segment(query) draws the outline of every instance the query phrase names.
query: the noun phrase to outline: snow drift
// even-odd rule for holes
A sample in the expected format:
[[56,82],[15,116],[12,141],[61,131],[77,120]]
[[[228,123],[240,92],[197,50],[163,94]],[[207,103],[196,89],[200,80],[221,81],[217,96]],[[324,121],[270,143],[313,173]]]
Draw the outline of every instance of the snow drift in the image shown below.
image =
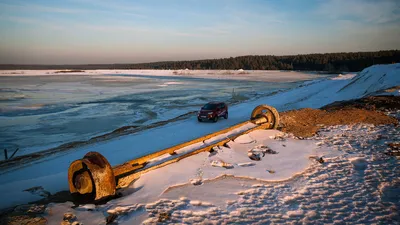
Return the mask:
[[368,68],[364,70],[358,75],[352,78],[349,83],[339,90],[337,93],[341,95],[350,95],[350,93],[354,95],[362,97],[370,95],[392,87],[400,84],[400,73],[399,75],[400,65],[398,64],[391,64],[393,65],[379,66],[373,66]]

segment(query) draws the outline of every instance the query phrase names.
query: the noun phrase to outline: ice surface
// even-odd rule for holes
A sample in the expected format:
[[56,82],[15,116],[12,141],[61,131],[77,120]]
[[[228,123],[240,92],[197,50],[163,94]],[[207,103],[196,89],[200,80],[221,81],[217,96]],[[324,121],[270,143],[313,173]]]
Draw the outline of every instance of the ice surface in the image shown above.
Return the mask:
[[[204,104],[209,101],[225,101],[230,105],[234,103],[253,100],[279,90],[295,87],[297,81],[319,78],[324,76],[313,74],[292,73],[290,82],[275,81],[274,77],[282,77],[285,73],[277,71],[272,73],[267,72],[269,78],[264,78],[263,73],[256,72],[245,80],[230,79],[231,75],[224,75],[224,79],[212,76],[200,77],[194,77],[190,75],[156,75],[167,71],[155,71],[139,71],[112,71],[88,71],[84,73],[46,76],[56,71],[23,71],[20,75],[9,74],[5,71],[0,74],[0,147],[12,150],[18,148],[17,156],[43,150],[63,144],[67,142],[87,140],[91,137],[109,132],[126,125],[142,126],[159,121],[171,119],[191,111],[197,111]],[[263,81],[256,81],[258,77],[262,77]]]
[[[317,73],[307,73],[291,71],[285,71],[287,72],[268,70],[265,71],[261,70],[249,70],[245,71],[221,70],[146,70],[87,70],[82,72],[64,73],[56,73],[58,70],[5,70],[0,72],[0,76],[13,76],[17,77],[24,76],[54,76],[77,75],[91,75],[93,76],[105,74],[114,75],[134,75],[162,77],[189,77],[206,79],[204,78],[231,80],[252,80],[274,82],[291,82],[299,80],[309,79]],[[275,75],[279,73],[279,77]]]

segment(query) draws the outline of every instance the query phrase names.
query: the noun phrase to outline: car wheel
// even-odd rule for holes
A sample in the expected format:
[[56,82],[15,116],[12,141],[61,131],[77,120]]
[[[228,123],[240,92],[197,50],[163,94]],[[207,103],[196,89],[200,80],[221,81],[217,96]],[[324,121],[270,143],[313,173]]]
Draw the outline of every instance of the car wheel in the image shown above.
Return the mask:
[[218,116],[215,116],[213,120],[213,122],[217,122],[218,120]]
[[228,119],[228,112],[226,112],[224,116],[225,119]]

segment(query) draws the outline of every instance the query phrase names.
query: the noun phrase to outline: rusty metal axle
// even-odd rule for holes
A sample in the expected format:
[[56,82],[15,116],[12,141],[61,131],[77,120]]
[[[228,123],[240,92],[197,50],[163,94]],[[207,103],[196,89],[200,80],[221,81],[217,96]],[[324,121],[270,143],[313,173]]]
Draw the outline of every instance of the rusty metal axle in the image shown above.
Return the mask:
[[[125,163],[112,168],[106,158],[99,153],[95,152],[89,152],[82,158],[71,163],[68,172],[69,187],[71,194],[87,198],[92,201],[98,201],[111,196],[115,195],[117,189],[126,187],[143,174],[149,171],[165,166],[201,152],[210,151],[217,146],[221,146],[241,135],[260,129],[276,129],[279,124],[279,115],[277,110],[271,106],[263,105],[259,105],[253,110],[249,121],[243,122],[230,127],[175,146],[131,160]],[[182,148],[210,139],[229,132],[235,129],[239,128],[248,123],[252,123],[258,126],[221,139],[214,143],[211,143],[189,152],[182,154],[177,154],[176,151]],[[149,164],[150,161],[165,154],[170,154],[170,159],[161,162]]]

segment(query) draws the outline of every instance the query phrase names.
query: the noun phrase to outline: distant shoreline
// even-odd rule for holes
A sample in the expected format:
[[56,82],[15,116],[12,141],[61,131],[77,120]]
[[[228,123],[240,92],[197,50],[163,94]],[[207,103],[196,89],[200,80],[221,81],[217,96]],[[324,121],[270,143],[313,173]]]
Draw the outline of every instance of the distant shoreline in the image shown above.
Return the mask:
[[284,70],[307,71],[323,71],[336,73],[342,71],[353,72],[360,71],[367,67],[378,64],[388,64],[400,62],[400,50],[385,50],[385,51],[326,53],[290,55],[283,56],[267,55],[252,55],[215,59],[210,59],[178,61],[165,61],[142,63],[119,63],[97,64],[66,64],[62,65],[28,64],[0,64],[0,70],[80,70],[115,69],[152,69],[175,70],[242,70]]
[[[119,76],[124,77],[127,79],[131,79],[155,77],[180,78],[185,77],[193,79],[233,80],[247,80],[269,82],[292,82],[298,80],[299,78],[306,79],[311,79],[317,76],[331,75],[327,73],[318,71],[290,71],[268,70],[188,70],[139,70],[134,69],[130,70],[62,70],[63,72],[59,70],[6,70],[0,71],[0,77],[17,77],[40,76],[103,76],[107,77],[114,76]],[[276,76],[278,72],[280,76]]]

